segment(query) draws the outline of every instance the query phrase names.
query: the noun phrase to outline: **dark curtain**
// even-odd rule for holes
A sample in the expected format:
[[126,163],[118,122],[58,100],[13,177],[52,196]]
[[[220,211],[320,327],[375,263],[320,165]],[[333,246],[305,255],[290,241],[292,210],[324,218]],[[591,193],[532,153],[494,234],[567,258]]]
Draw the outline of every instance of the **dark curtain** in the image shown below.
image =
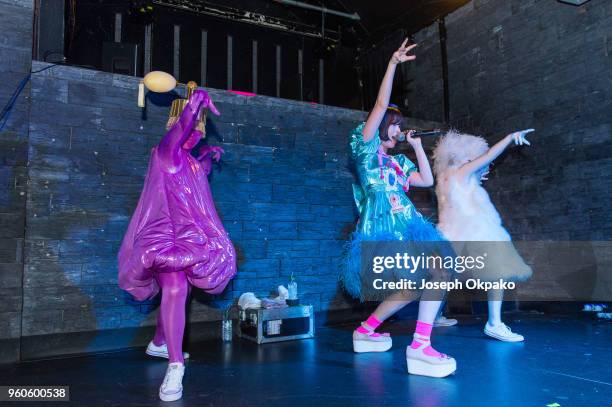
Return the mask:
[[[378,92],[379,87],[392,54],[401,44],[406,37],[406,31],[402,30],[398,30],[387,37],[381,42],[363,52],[361,57],[363,73],[364,105],[365,110],[369,111],[375,102]],[[400,65],[396,71],[393,90],[391,98],[391,103],[395,103],[400,107],[403,105],[404,91],[402,84],[404,81],[404,72]]]

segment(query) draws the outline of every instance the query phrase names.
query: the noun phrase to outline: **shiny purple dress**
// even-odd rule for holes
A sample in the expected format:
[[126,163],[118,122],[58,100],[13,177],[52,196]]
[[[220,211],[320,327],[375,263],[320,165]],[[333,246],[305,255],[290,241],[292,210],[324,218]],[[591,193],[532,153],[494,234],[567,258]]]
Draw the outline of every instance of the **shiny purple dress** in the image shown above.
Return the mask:
[[149,299],[157,294],[160,288],[156,279],[156,273],[169,273],[184,272],[189,282],[211,294],[221,293],[236,272],[236,257],[234,248],[217,214],[207,178],[211,167],[211,155],[218,159],[219,149],[208,147],[198,161],[190,153],[203,135],[195,127],[203,110],[208,108],[215,114],[220,115],[207,93],[202,90],[196,90],[185,107],[178,122],[169,130],[158,145],[153,148],[142,193],[119,251],[119,286],[139,300]]

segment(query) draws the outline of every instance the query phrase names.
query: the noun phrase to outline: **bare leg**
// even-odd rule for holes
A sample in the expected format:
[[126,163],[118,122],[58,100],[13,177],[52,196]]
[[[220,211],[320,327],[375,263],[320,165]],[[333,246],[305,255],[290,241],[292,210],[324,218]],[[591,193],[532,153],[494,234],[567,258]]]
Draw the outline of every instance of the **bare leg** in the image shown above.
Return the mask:
[[399,292],[391,295],[379,305],[376,309],[373,314],[378,320],[382,322],[407,305],[412,301],[410,293]]
[[383,321],[405,306],[410,303],[414,294],[408,291],[393,294],[380,304],[369,318],[363,322],[361,326],[357,327],[353,333],[353,348],[356,353],[367,352],[383,352],[389,350],[392,345],[392,340],[389,334],[385,333],[381,334],[375,331]]
[[501,321],[501,313],[503,294],[503,290],[488,291],[488,320],[485,326],[484,331],[485,334],[496,339],[507,342],[520,342],[524,340],[523,336],[514,332],[506,325]]
[[503,290],[493,290],[488,292],[488,321],[489,325],[494,326],[501,324],[501,312],[503,296]]
[[441,307],[442,301],[436,301],[426,300],[428,301],[421,300],[419,304],[418,321],[420,321],[427,324],[432,325]]
[[[382,322],[400,310],[411,302],[412,302],[412,298],[415,294],[411,292],[400,292],[391,295],[377,307],[373,314],[376,318],[378,320]],[[432,325],[443,301],[432,300],[421,300],[419,303],[419,309],[418,320]],[[436,293],[428,296],[429,299],[438,294]]]

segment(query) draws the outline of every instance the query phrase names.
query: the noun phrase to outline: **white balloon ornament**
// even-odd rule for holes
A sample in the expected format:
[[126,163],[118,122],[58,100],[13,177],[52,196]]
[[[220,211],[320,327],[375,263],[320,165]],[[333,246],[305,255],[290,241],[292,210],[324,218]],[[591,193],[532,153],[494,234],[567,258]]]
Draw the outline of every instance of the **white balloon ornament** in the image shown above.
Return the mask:
[[171,91],[176,87],[177,83],[176,79],[171,75],[162,71],[152,71],[145,76],[139,85],[138,104],[139,107],[145,107],[145,100],[144,89],[145,87],[153,92],[159,93],[163,93]]

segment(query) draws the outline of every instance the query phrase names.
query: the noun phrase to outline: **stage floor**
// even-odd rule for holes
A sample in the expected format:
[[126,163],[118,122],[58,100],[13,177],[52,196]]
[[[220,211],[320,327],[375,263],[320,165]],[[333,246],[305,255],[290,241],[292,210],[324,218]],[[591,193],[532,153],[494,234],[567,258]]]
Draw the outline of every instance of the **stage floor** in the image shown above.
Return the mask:
[[[183,400],[169,404],[158,401],[158,388],[165,374],[166,361],[146,356],[143,350],[132,350],[91,356],[32,362],[0,367],[1,385],[70,385],[71,405],[148,406],[154,405],[191,406],[380,406],[485,406],[489,407],[518,406],[545,406],[556,403],[563,407],[612,405],[612,378],[610,372],[612,349],[612,323],[528,314],[516,314],[505,317],[511,328],[527,337],[524,343],[501,343],[482,335],[483,321],[476,318],[462,319],[457,327],[434,328],[434,346],[458,359],[458,369],[455,375],[444,379],[434,379],[407,375],[403,350],[410,341],[414,322],[398,321],[385,326],[394,336],[394,346],[390,352],[379,354],[353,354],[351,346],[351,326],[318,329],[315,339],[258,346],[238,339],[228,345],[217,342],[203,343],[190,349],[192,358],[187,364]],[[39,405],[49,406],[54,403],[46,402]]]

